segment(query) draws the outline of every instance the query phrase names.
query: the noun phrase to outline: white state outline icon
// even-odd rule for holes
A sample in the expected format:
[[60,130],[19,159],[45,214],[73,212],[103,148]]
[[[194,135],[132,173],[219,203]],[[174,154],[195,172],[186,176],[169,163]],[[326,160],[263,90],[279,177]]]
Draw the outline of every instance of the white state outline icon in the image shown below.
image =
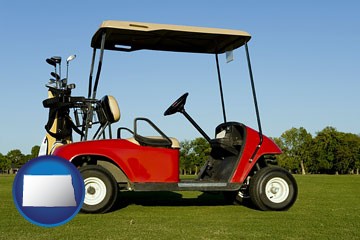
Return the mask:
[[75,197],[74,188],[72,184],[72,179],[71,175],[24,175],[23,182],[23,197],[22,206],[25,207],[76,207],[76,202]]

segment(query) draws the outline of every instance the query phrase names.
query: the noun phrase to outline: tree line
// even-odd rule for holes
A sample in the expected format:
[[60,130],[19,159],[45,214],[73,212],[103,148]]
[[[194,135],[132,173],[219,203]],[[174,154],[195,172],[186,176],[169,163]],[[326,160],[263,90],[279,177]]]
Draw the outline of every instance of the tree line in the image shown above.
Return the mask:
[[[352,133],[346,133],[337,131],[334,127],[327,127],[317,133],[313,137],[304,127],[292,128],[286,131],[279,137],[273,139],[283,152],[281,155],[277,156],[278,165],[287,169],[292,173],[307,174],[359,174],[360,164],[360,136]],[[203,138],[197,138],[193,140],[187,140],[181,141],[180,158],[180,173],[184,175],[191,174],[197,174],[209,157],[211,150],[209,143]],[[38,156],[40,146],[34,146],[31,150],[30,154],[24,155],[17,149],[9,151],[6,155],[0,154],[0,172],[5,173],[9,173],[14,169],[18,169],[29,160]]]
[[305,174],[309,173],[314,174],[322,173],[329,174],[341,174],[354,173],[359,174],[360,162],[360,135],[349,133],[340,132],[332,127],[327,127],[313,136],[303,128],[292,128],[286,131],[278,138],[274,138],[274,140],[284,152],[278,158],[279,165],[287,169],[291,172]]
[[37,146],[32,147],[31,152],[30,154],[23,154],[19,149],[15,149],[10,151],[5,155],[4,156],[1,152],[0,155],[0,173],[16,173],[17,170],[23,165],[31,159],[37,157],[39,152],[40,146],[35,145]]
[[[281,155],[277,156],[277,161],[278,165],[285,168],[293,173],[310,174],[359,174],[360,164],[360,135],[340,132],[332,127],[327,127],[313,136],[304,128],[292,128],[286,131],[279,137],[273,139],[283,152]],[[197,174],[200,168],[206,161],[210,153],[211,148],[205,139],[200,138],[190,141],[185,141],[181,142],[180,159],[180,170],[182,174]]]

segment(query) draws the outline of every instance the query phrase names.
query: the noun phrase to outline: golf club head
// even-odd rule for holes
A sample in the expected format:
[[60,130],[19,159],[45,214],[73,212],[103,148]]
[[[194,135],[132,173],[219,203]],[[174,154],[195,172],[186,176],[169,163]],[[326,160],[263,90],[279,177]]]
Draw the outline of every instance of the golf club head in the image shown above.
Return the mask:
[[66,62],[67,60],[67,64],[68,63],[76,58],[76,55],[71,55],[67,58]]
[[62,80],[61,78],[61,87],[64,88],[67,86],[67,78],[63,78]]
[[52,84],[56,82],[56,80],[51,78],[49,80],[49,84]]
[[51,76],[55,78],[57,82],[57,80],[60,80],[60,76],[56,73],[55,72],[51,72]]
[[59,56],[54,56],[50,58],[56,63],[60,64],[61,62],[61,57]]
[[47,58],[46,61],[48,64],[53,66],[56,67],[56,62],[51,58]]
[[76,85],[74,84],[69,84],[68,86],[67,84],[67,89],[75,89]]

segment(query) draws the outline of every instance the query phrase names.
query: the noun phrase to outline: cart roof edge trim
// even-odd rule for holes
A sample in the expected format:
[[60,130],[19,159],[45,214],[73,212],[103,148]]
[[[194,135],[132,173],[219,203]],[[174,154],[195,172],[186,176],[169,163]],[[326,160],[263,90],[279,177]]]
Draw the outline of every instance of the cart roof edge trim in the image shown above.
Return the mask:
[[215,28],[211,28],[188,26],[161,24],[109,20],[103,22],[92,38],[91,47],[97,49],[101,49],[102,34],[106,33],[104,49],[109,50],[125,51],[148,50],[170,51],[177,52],[204,53],[208,53],[219,54],[239,48],[249,41],[252,36],[248,33],[243,31]]

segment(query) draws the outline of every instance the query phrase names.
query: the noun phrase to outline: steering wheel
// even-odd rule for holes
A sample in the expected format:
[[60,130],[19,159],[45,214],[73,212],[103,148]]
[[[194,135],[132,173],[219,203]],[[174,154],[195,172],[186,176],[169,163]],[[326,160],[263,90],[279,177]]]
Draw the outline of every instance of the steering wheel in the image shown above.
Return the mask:
[[164,116],[171,115],[177,112],[182,112],[180,111],[184,110],[184,105],[185,105],[188,94],[187,92],[180,97],[164,112]]

